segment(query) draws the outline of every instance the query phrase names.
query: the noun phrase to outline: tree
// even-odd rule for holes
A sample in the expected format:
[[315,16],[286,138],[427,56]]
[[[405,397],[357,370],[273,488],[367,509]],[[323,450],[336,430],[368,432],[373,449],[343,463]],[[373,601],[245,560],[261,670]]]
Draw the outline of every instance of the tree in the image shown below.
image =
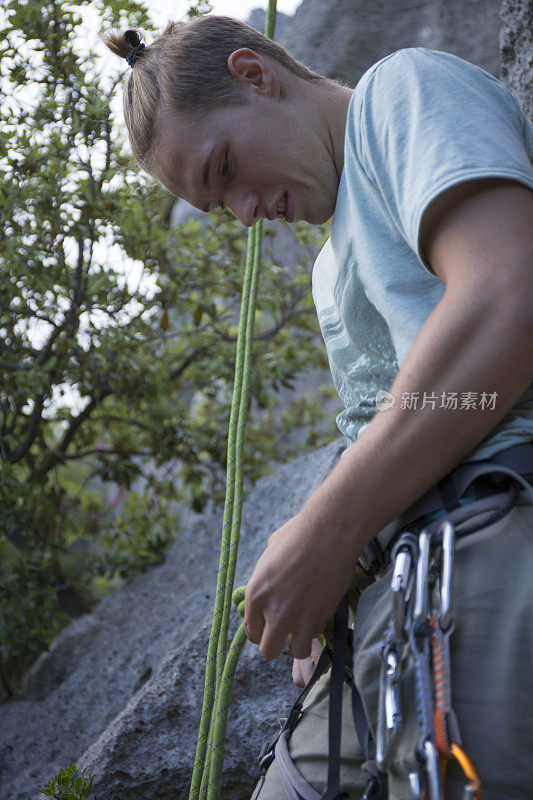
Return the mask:
[[[159,558],[173,535],[175,521],[169,511],[171,498],[188,499],[199,511],[209,498],[220,498],[245,240],[238,222],[227,214],[214,213],[205,225],[193,220],[176,232],[170,223],[174,197],[137,170],[109,105],[124,72],[103,81],[96,55],[80,53],[79,16],[66,1],[8,0],[0,43],[0,85],[3,96],[0,113],[0,219],[2,238],[0,253],[0,561],[0,655],[7,686],[15,657],[24,666],[42,649],[69,615],[86,609],[94,597],[95,574],[126,574]],[[287,385],[300,370],[323,362],[310,296],[308,266],[288,272],[272,262],[262,272],[250,402],[263,412],[252,419],[245,474],[255,480],[271,458],[283,457],[282,419],[268,413],[278,386]],[[88,4],[97,9],[103,26],[153,29],[144,4],[122,0],[101,0]],[[113,482],[131,493],[117,512],[111,512],[102,488]],[[316,247],[316,235],[303,229],[300,235],[310,248]]]

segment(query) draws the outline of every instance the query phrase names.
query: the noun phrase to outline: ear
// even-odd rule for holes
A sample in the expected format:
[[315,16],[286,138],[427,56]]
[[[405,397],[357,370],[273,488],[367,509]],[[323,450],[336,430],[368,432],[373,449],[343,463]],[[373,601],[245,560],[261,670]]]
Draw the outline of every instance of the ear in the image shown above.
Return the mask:
[[278,99],[280,92],[280,82],[276,71],[269,60],[260,54],[249,48],[241,48],[232,52],[228,59],[228,68],[233,78],[252,90]]

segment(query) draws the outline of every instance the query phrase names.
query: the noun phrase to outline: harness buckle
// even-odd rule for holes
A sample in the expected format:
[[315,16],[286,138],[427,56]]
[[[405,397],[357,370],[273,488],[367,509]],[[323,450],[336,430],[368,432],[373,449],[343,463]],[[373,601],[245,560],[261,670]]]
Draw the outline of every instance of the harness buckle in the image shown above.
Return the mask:
[[280,735],[281,735],[282,730],[280,730],[268,741],[264,744],[258,757],[258,767],[261,772],[266,772],[275,757],[275,747]]
[[363,794],[361,800],[372,800],[380,789],[381,787],[381,783],[377,777],[371,776],[368,781],[367,785]]

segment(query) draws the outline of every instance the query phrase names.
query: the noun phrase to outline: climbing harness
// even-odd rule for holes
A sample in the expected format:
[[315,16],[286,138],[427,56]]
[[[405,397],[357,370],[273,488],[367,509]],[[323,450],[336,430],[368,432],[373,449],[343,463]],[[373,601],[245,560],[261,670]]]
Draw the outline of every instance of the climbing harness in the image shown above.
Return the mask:
[[[381,789],[391,765],[407,790],[401,796],[408,800],[443,800],[447,765],[455,759],[464,775],[463,800],[481,800],[481,782],[474,765],[463,748],[459,727],[452,703],[449,641],[454,629],[453,590],[455,541],[488,526],[502,518],[517,505],[533,504],[533,443],[527,443],[509,448],[482,462],[461,464],[412,506],[400,520],[383,531],[362,554],[366,570],[389,571],[392,613],[382,644],[376,736],[374,741],[358,689],[352,679],[352,707],[355,729],[365,757],[363,767],[370,775],[362,800],[371,800]],[[343,667],[350,628],[342,641],[341,629],[346,630],[346,597],[335,615],[336,638],[333,648],[329,706],[329,761],[327,791],[322,796],[300,774],[290,755],[288,741],[302,714],[303,699],[329,666],[331,653],[324,650],[309,683],[301,693],[280,730],[260,755],[260,766],[265,771],[275,756],[287,797],[291,800],[340,800],[344,795],[339,784],[342,683],[346,677]],[[417,726],[407,725],[400,688],[406,679],[414,684]],[[405,774],[398,775],[401,763]]]
[[[236,353],[235,374],[228,435],[226,491],[222,530],[222,540],[213,619],[207,654],[203,704],[194,765],[188,800],[217,800],[220,796],[227,716],[234,674],[239,656],[246,641],[246,633],[242,622],[239,627],[228,650],[229,621],[232,599],[236,604],[240,614],[244,616],[244,589],[233,590],[241,519],[243,488],[243,446],[249,395],[256,300],[261,254],[262,223],[260,219],[249,231],[246,264],[243,284]],[[273,39],[276,17],[276,0],[269,0],[266,16],[265,35]]]

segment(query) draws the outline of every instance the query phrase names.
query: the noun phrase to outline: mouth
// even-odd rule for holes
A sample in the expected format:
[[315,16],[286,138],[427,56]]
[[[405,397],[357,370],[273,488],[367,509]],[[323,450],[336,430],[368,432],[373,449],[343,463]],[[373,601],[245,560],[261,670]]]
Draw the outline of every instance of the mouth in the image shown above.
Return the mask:
[[285,191],[277,203],[275,217],[284,219],[288,222],[292,222],[293,213],[292,212],[292,205],[287,191]]

